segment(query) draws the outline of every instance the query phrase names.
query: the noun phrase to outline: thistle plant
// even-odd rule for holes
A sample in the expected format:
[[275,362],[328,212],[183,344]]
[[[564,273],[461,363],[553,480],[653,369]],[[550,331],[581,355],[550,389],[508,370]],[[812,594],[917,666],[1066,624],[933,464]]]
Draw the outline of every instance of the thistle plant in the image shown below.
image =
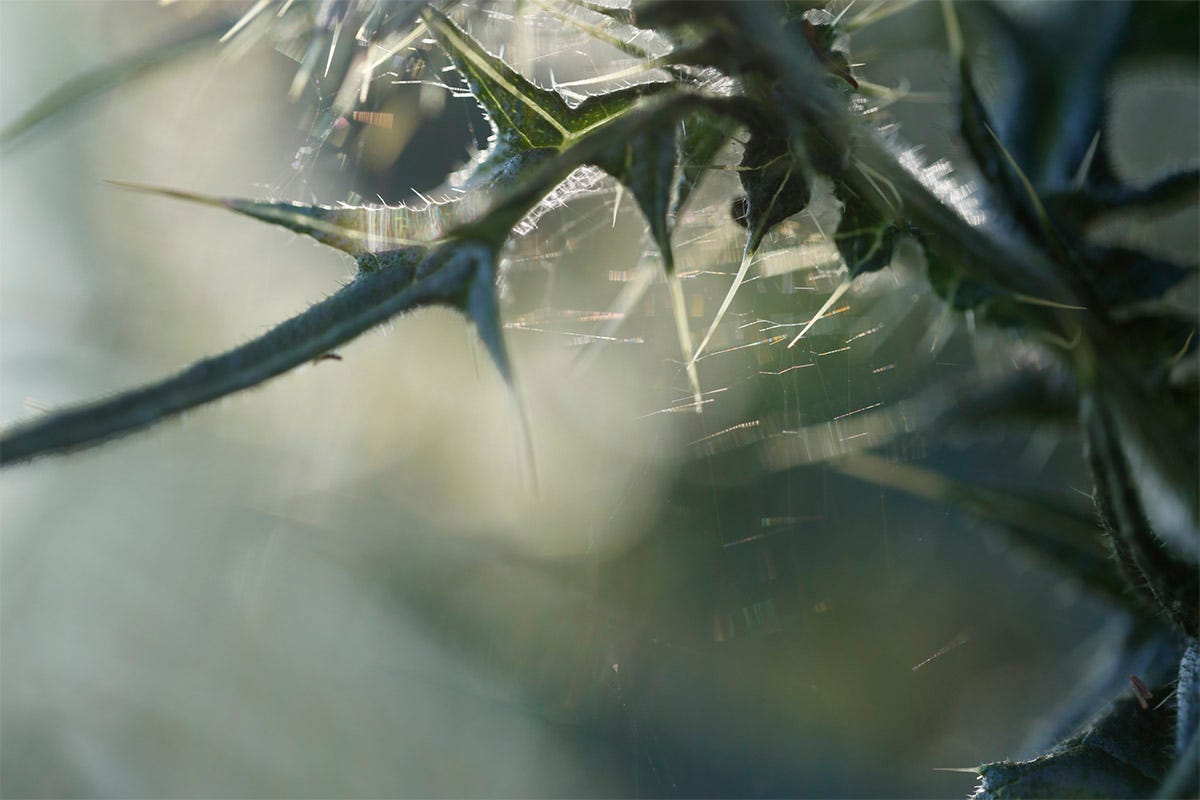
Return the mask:
[[[262,0],[216,34],[206,30],[65,90],[5,130],[5,144],[78,97],[104,88],[201,41],[263,35],[290,36],[300,64],[293,87],[298,94],[333,51],[342,29],[356,30],[356,49],[322,110],[325,136],[368,98],[375,75],[429,39],[436,43],[493,128],[487,148],[447,184],[459,200],[428,208],[357,205],[327,206],[203,196],[178,188],[124,186],[219,207],[295,231],[354,258],[356,275],[337,292],[250,342],[156,383],[7,427],[0,442],[0,462],[7,466],[97,445],[150,426],[323,357],[369,330],[417,308],[439,305],[456,308],[469,320],[515,400],[521,396],[518,372],[505,346],[501,290],[504,247],[605,173],[636,202],[655,247],[671,303],[690,409],[704,414],[704,361],[758,259],[789,220],[831,207],[835,218],[822,234],[833,249],[841,281],[813,313],[784,308],[789,331],[774,346],[793,349],[806,339],[861,277],[889,269],[903,247],[917,252],[925,277],[949,312],[1012,334],[1038,351],[1038,368],[1019,371],[928,417],[1010,419],[1042,413],[1075,420],[1094,482],[1094,520],[1039,498],[1005,496],[852,446],[830,454],[832,467],[847,474],[962,506],[1002,526],[1011,535],[1155,632],[1165,652],[1149,691],[1169,700],[1150,709],[1142,697],[1098,698],[1093,721],[1035,761],[983,764],[976,797],[1191,795],[1196,791],[1200,515],[1196,311],[1172,301],[1172,292],[1195,280],[1195,266],[1095,241],[1094,228],[1120,215],[1151,215],[1195,206],[1200,180],[1195,167],[1138,186],[1121,183],[1104,147],[1108,78],[1118,66],[1154,50],[1147,37],[1175,7],[1118,3],[1072,7],[1041,28],[993,3],[940,4],[955,78],[956,133],[979,184],[969,193],[943,163],[925,164],[879,110],[903,93],[870,83],[849,55],[856,33],[912,5],[654,1],[625,8],[579,0],[544,5],[546,13],[624,51],[637,65],[621,88],[585,95],[536,84],[482,44],[471,30],[477,9],[446,2],[295,4]],[[735,169],[742,192],[727,203],[746,240],[731,283],[711,319],[694,331],[672,247],[676,226],[707,173]],[[987,99],[976,78],[971,35],[991,31],[1007,56],[1009,98]],[[1064,70],[1052,55],[1053,25],[1087,24],[1086,69]]]

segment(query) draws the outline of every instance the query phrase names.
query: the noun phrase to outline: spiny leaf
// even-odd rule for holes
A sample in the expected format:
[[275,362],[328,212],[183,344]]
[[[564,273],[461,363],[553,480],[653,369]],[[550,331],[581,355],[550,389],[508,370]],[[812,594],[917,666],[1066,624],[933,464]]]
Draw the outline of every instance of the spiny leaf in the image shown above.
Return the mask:
[[681,115],[709,102],[704,98],[682,92],[651,99],[640,107],[630,109],[612,121],[608,129],[590,132],[560,152],[549,152],[541,161],[524,165],[520,181],[505,186],[492,201],[486,212],[453,228],[447,235],[500,243],[509,236],[514,226],[553,189],[563,181],[576,169],[585,165],[611,165],[621,151],[624,142],[643,131],[661,126],[673,127]]
[[[1168,506],[1158,494],[1163,490],[1155,484],[1154,465],[1147,464],[1145,458],[1136,453],[1131,459],[1128,433],[1120,429],[1117,418],[1104,398],[1088,392],[1081,397],[1080,415],[1086,453],[1095,481],[1096,504],[1111,540],[1114,552],[1126,573],[1142,576],[1136,585],[1149,591],[1161,609],[1186,632],[1194,637],[1200,627],[1200,610],[1194,601],[1200,590],[1200,577],[1195,568],[1195,528],[1184,533],[1191,549],[1178,552],[1178,542],[1162,535],[1171,529],[1152,521],[1152,515]],[[1195,463],[1196,431],[1192,426],[1190,436],[1181,435],[1173,455]],[[1189,428],[1177,423],[1170,428],[1179,435]],[[1181,492],[1172,499],[1176,504],[1186,496]]]
[[928,237],[922,237],[922,241],[926,264],[926,277],[932,289],[954,309],[958,311],[977,309],[998,297],[999,293],[992,285],[974,278],[956,260],[943,257],[936,246],[936,241],[931,243]]
[[1175,363],[1181,358],[1196,351],[1198,343],[1197,330],[1198,324],[1195,317],[1174,313],[1140,313],[1122,318],[1115,322],[1114,327],[1118,334],[1127,344],[1128,351],[1137,361],[1151,385],[1162,386]]
[[682,138],[679,148],[679,168],[675,202],[672,213],[677,214],[681,211],[703,175],[710,170],[715,160],[737,130],[738,122],[733,116],[715,113],[704,107],[685,116],[681,122]]
[[880,213],[876,208],[865,202],[850,189],[842,185],[839,192],[844,208],[834,240],[852,278],[865,273],[874,272],[888,266],[891,262],[896,241],[901,229],[894,220]]
[[[582,138],[558,155],[547,158],[543,167],[533,171],[543,175],[529,175],[514,197],[513,209],[521,213],[534,193],[548,191],[577,165],[592,164],[608,172],[630,190],[646,219],[662,256],[670,290],[677,334],[683,351],[690,384],[698,409],[700,390],[697,373],[691,359],[691,339],[682,292],[674,272],[674,263],[670,240],[672,220],[680,205],[679,192],[685,184],[689,190],[695,182],[678,176],[681,142],[678,118],[685,110],[684,105],[693,107],[692,116],[696,118],[705,111],[695,105],[704,101],[700,98],[680,95],[674,101],[668,100],[645,112],[643,122],[637,115],[626,113],[614,122],[612,131],[598,131],[587,121],[581,124]],[[493,228],[487,236],[492,240],[506,236],[518,218],[495,207],[487,218]],[[693,169],[706,158],[710,162],[723,142],[714,147],[713,137],[693,137],[693,151],[684,157],[692,158]],[[627,102],[623,93],[616,101],[609,94],[588,98],[598,104]],[[602,118],[595,108],[581,104],[585,121]],[[648,124],[655,114],[663,117],[658,124]]]
[[752,129],[741,162],[739,176],[746,195],[734,202],[734,220],[747,228],[747,238],[739,268],[709,327],[692,357],[692,363],[700,357],[726,314],[746,276],[760,245],[771,228],[806,207],[811,197],[811,188],[791,155],[788,140],[782,137],[764,133],[765,128]]
[[674,205],[674,195],[676,184],[676,166],[679,159],[679,144],[676,125],[640,131],[605,157],[600,165],[604,170],[622,183],[631,192],[648,224],[652,235],[659,249],[668,272],[673,271],[674,267],[670,244],[671,226],[669,216]]
[[1197,271],[1141,252],[1117,247],[1110,248],[1091,245],[1083,245],[1078,248],[1082,270],[1103,306],[1111,308],[1161,299],[1164,294]]
[[950,0],[942,0],[942,7],[951,56],[955,59],[958,71],[958,122],[959,132],[974,162],[988,183],[1007,207],[1015,211],[1020,221],[1037,231],[1029,195],[1022,188],[1011,163],[1002,150],[998,138],[992,134],[993,126],[992,120],[975,87],[974,79],[954,5]]
[[[237,207],[222,199],[166,190],[165,194],[229,208],[296,229],[358,256],[360,275],[338,293],[247,344],[216,357],[202,361],[170,379],[105,400],[66,410],[14,428],[0,437],[0,464],[17,463],[45,453],[64,452],[90,446],[147,427],[185,410],[257,384],[320,355],[406,310],[430,304],[447,304],[461,309],[473,322],[503,378],[511,385],[512,369],[503,343],[496,295],[494,245],[468,237],[469,224],[456,227],[449,240],[430,253],[421,244],[378,253],[361,251],[359,229],[336,227],[321,212],[327,212],[340,223],[357,217],[337,217],[338,209],[300,208],[287,204],[255,204]],[[491,211],[498,216],[524,213],[541,196],[526,189]],[[556,174],[533,181],[534,186],[553,185]],[[585,157],[599,145],[593,144],[578,151]],[[491,230],[485,220],[474,223],[482,230]],[[526,452],[532,453],[526,432]],[[513,208],[521,201],[525,209]],[[568,170],[566,162],[557,169]]]
[[1200,4],[1188,2],[1176,3],[1135,3],[1131,7],[1119,57],[1122,64],[1136,62],[1142,63],[1176,59],[1184,59],[1190,62],[1193,69],[1200,58],[1200,51],[1196,46],[1195,32],[1200,29]]
[[[998,762],[980,766],[981,781],[972,797],[976,800],[1002,800],[1008,798],[1051,797],[1145,797],[1153,794],[1169,768],[1172,749],[1172,709],[1166,706],[1143,709],[1134,698],[1125,698],[1114,703],[1105,715],[1080,734],[1064,741],[1049,753],[1031,761],[1021,762]],[[1156,685],[1154,695],[1165,694],[1170,690]]]
[[470,88],[472,94],[492,119],[501,143],[523,149],[558,148],[572,135],[566,124],[571,111],[565,100],[556,92],[539,87],[514,70],[501,59],[488,52],[473,38],[443,14],[428,7],[423,14],[430,29]]
[[[1069,185],[1105,118],[1107,81],[1127,30],[1133,3],[1049,3],[1036,20],[1013,12],[1011,4],[992,2],[966,3],[964,13],[979,14],[988,25],[988,37],[1000,46],[1008,91],[996,107],[993,127],[1038,191],[1055,191]],[[1111,172],[1101,148],[1088,177],[1104,182],[1111,180]]]
[[556,91],[539,87],[483,47],[449,18],[431,7],[422,12],[427,25],[468,85],[493,127],[494,141],[483,160],[475,170],[467,185],[499,181],[510,183],[533,160],[542,160],[551,152],[561,150],[630,108],[638,99],[671,87],[667,82],[639,85],[588,97],[574,108]]
[[[312,360],[405,311],[432,304],[455,304],[471,276],[470,263],[447,260],[444,248],[427,254],[423,248],[413,247],[393,268],[362,273],[338,292],[259,337],[224,354],[200,361],[171,378],[102,400],[58,411],[6,430],[0,436],[0,464],[7,465],[27,461],[40,455],[78,450],[145,428],[189,409],[255,385]],[[414,269],[423,276],[413,280]]]
[[[493,253],[508,236],[515,224],[575,167],[604,159],[614,142],[661,123],[673,127],[680,115],[699,106],[699,98],[678,94],[641,109],[630,109],[613,123],[613,138],[594,134],[595,123],[579,129],[578,143],[522,174],[521,183],[508,188],[486,213],[453,227],[445,242],[415,264],[415,274],[407,267],[426,251],[420,244],[405,249],[412,260],[385,251],[406,243],[389,229],[376,236],[371,209],[339,209],[231,200],[171,190],[150,190],[192,201],[228,208],[301,232],[359,257],[360,276],[336,294],[253,341],[223,355],[200,362],[170,379],[108,399],[58,412],[8,430],[0,440],[0,464],[22,462],[44,453],[63,452],[89,446],[148,426],[187,409],[259,383],[318,356],[405,310],[438,302],[461,308],[474,320],[500,372],[509,380],[511,371],[500,332]],[[610,106],[594,105],[585,112],[594,120]],[[490,257],[477,257],[481,247]]]
[[969,800],[1020,800],[1048,797],[1060,798],[1151,797],[1158,783],[1094,747],[1076,747],[1026,762],[996,762],[982,765],[979,769],[980,782]]
[[1163,176],[1143,187],[1101,186],[1088,186],[1080,189],[1057,193],[1046,198],[1046,205],[1052,217],[1066,228],[1080,232],[1088,225],[1109,215],[1120,213],[1143,215],[1166,213],[1195,204],[1200,198],[1200,169],[1192,168]]
[[[590,132],[564,151],[552,155],[539,165],[527,171],[519,185],[500,197],[485,215],[452,231],[451,235],[488,242],[497,247],[507,238],[514,225],[548,192],[580,165],[593,164],[605,169],[629,186],[650,225],[663,256],[671,288],[677,330],[686,358],[690,353],[690,334],[687,327],[686,310],[674,271],[670,245],[669,215],[675,204],[677,146],[676,131],[679,117],[704,102],[702,98],[681,94],[658,99],[652,105],[622,114],[610,130]],[[499,347],[499,327],[493,342],[489,341],[486,324],[480,333],[504,375],[508,377],[507,358]],[[699,403],[699,385],[694,366],[688,364],[688,373],[693,392]],[[639,158],[647,152],[654,155],[644,163]]]
[[690,112],[677,124],[646,128],[637,132],[623,146],[619,143],[607,154],[593,162],[618,180],[633,194],[659,248],[668,272],[674,272],[674,261],[670,245],[670,236],[675,218],[704,173],[710,168],[719,152],[728,142],[736,125],[735,120],[706,107],[700,107]]
[[633,13],[631,7],[612,6],[601,3],[591,2],[588,0],[569,0],[570,3],[586,9],[592,12],[609,18],[616,22],[624,24],[633,24]]
[[264,222],[281,226],[356,257],[377,252],[430,243],[441,236],[441,224],[436,214],[414,210],[403,206],[356,206],[334,207],[286,202],[261,202],[241,198],[221,197],[121,181],[109,181],[116,186],[227,209]]
[[5,126],[0,133],[0,145],[9,146],[38,126],[54,117],[76,108],[87,100],[102,94],[187,55],[204,45],[214,43],[218,35],[228,24],[223,20],[205,23],[174,38],[166,40],[143,52],[119,60],[106,66],[95,68],[55,89],[18,118]]
[[739,175],[745,195],[735,208],[735,221],[747,228],[750,239],[748,245],[749,250],[756,251],[764,236],[778,223],[804,209],[810,200],[811,188],[791,153],[788,139],[770,132],[771,128],[762,127],[752,130],[741,161]]
[[668,282],[675,325],[697,411],[700,407],[701,394],[696,367],[691,359],[692,347],[687,311],[682,290],[675,272],[671,240],[671,212],[675,205],[676,173],[679,151],[678,124],[639,131],[622,146],[610,153],[601,166],[630,190],[649,225],[650,230],[661,255]]

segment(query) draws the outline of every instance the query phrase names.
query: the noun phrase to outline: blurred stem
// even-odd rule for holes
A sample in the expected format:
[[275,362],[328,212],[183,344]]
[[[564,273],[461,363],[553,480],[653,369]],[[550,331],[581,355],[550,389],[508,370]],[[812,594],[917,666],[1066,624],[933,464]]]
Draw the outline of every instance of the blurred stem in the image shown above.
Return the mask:
[[87,101],[187,55],[205,44],[215,44],[219,35],[229,24],[222,18],[201,24],[151,48],[100,67],[94,68],[64,83],[45,96],[31,108],[0,130],[0,146],[7,147],[14,145],[34,129],[55,117],[77,108]]

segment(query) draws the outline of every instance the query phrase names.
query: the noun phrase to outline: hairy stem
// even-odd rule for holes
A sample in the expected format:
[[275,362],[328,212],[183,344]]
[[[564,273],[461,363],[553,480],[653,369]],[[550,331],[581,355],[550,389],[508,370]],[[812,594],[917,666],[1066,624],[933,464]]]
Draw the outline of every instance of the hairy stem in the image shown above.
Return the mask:
[[1108,516],[1115,551],[1122,563],[1129,562],[1145,580],[1145,586],[1166,614],[1190,636],[1195,637],[1200,626],[1200,613],[1194,604],[1199,588],[1195,571],[1173,558],[1154,534],[1134,485],[1128,462],[1118,444],[1113,420],[1096,398],[1085,396],[1081,407],[1081,418],[1088,447],[1089,460],[1094,472],[1098,505]]
[[413,269],[399,266],[360,276],[332,296],[251,341],[220,355],[199,362],[171,378],[109,398],[60,411],[7,430],[0,439],[0,466],[26,461],[40,455],[78,450],[142,429],[186,410],[258,384],[317,357],[405,311],[424,306],[451,302],[463,291],[475,265],[470,260],[450,258],[452,251],[438,250],[424,259],[424,277],[413,282]]

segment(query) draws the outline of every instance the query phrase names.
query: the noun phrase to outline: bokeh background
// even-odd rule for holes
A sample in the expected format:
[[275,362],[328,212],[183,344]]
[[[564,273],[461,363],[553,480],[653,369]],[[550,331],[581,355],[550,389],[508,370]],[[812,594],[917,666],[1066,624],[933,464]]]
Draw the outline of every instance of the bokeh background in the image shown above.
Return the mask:
[[[951,509],[850,479],[817,463],[771,461],[722,429],[778,412],[803,427],[876,403],[889,408],[935,383],[968,379],[1015,345],[944,318],[909,263],[855,289],[846,315],[814,332],[813,369],[775,377],[796,355],[733,351],[699,362],[712,402],[703,417],[664,412],[687,398],[663,286],[653,286],[612,345],[584,351],[592,328],[576,313],[606,310],[622,287],[613,274],[656,262],[636,210],[604,182],[548,216],[510,253],[506,318],[536,454],[537,490],[524,483],[514,404],[463,320],[449,311],[423,311],[362,337],[325,361],[118,443],[5,471],[0,481],[0,787],[5,796],[891,796],[964,796],[975,776],[938,770],[1033,754],[1122,621],[1067,581],[1015,555],[1000,535]],[[311,95],[288,101],[296,63],[265,39],[238,49],[202,48],[38,130],[0,161],[0,418],[4,423],[153,379],[247,339],[335,289],[354,267],[345,256],[245,218],[114,188],[103,179],[129,180],[215,194],[336,202],[359,196],[396,203],[435,186],[486,133],[470,99],[382,82],[371,102],[399,120],[391,129],[354,128],[348,140],[313,151]],[[0,6],[0,123],[9,121],[58,84],[236,5],[5,1]],[[994,486],[1053,488],[1081,508],[1090,489],[1072,435],[1048,428],[1023,431],[929,430],[891,440],[884,455]],[[872,81],[910,85],[915,97],[890,109],[907,139],[925,143],[929,159],[952,154],[941,19],[922,4],[855,38]],[[1110,149],[1124,175],[1145,176],[1196,157],[1198,93],[1193,69],[1167,63],[1115,83]],[[680,251],[687,278],[695,334],[707,327],[743,234],[727,216],[737,177],[715,174],[693,206],[697,240]],[[717,350],[751,341],[738,332],[785,301],[810,314],[836,283],[836,274],[784,265],[745,287]],[[1195,214],[1114,233],[1195,257]],[[603,72],[612,53],[556,54],[557,77]],[[509,54],[533,74],[545,69],[546,23]],[[820,348],[883,327],[879,344],[827,359]],[[1000,60],[984,46],[978,55],[992,91],[1004,85]]]

